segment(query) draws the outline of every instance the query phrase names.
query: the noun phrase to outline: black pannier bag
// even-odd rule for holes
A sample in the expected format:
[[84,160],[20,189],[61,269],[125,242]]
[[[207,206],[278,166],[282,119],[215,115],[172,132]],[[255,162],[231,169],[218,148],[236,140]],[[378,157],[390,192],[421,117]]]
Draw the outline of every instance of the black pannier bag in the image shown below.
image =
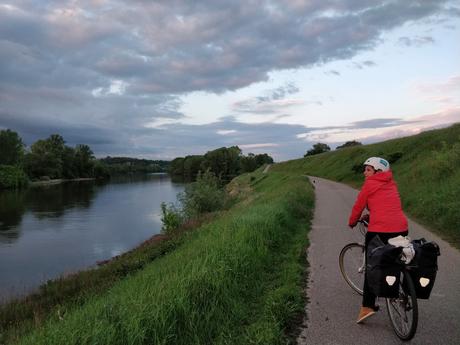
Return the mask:
[[401,267],[400,257],[402,252],[403,247],[398,247],[388,244],[384,244],[377,234],[369,243],[367,248],[366,265],[367,282],[372,292],[378,297],[395,298],[399,296],[399,290]]
[[434,242],[429,242],[422,238],[421,239],[412,241],[415,252],[415,257],[409,265],[410,267],[409,271],[415,286],[417,298],[422,299],[428,299],[429,297],[435,281],[438,268],[437,262],[437,258],[440,254],[439,246]]

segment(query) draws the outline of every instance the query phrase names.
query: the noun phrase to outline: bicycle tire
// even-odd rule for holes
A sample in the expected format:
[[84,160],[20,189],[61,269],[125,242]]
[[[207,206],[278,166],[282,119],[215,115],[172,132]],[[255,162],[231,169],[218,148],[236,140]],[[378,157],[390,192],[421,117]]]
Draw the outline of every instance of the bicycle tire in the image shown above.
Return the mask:
[[344,279],[349,286],[356,292],[361,295],[363,294],[363,287],[365,271],[365,266],[364,255],[365,249],[362,244],[354,243],[350,243],[343,248],[340,253],[339,258],[339,265],[341,273]]
[[413,338],[416,332],[418,321],[418,307],[416,293],[413,281],[409,273],[405,268],[401,272],[401,276],[399,290],[399,296],[396,298],[386,298],[387,311],[394,331],[399,338],[404,341],[407,341]]

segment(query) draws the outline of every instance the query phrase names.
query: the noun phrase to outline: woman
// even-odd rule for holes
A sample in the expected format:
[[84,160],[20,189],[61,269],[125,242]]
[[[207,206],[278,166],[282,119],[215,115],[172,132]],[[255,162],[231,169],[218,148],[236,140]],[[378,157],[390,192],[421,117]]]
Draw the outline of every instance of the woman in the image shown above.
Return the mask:
[[[370,220],[365,239],[365,246],[367,252],[367,245],[377,234],[385,244],[391,238],[399,235],[406,236],[408,233],[408,225],[407,220],[402,210],[400,198],[396,183],[394,182],[388,161],[379,157],[370,157],[364,163],[364,171],[365,181],[354,205],[349,219],[348,224],[352,229],[361,217],[363,210],[367,207],[369,212]],[[366,276],[364,281],[362,306],[356,323],[360,323],[377,312],[378,307],[375,304],[376,296],[370,291]]]

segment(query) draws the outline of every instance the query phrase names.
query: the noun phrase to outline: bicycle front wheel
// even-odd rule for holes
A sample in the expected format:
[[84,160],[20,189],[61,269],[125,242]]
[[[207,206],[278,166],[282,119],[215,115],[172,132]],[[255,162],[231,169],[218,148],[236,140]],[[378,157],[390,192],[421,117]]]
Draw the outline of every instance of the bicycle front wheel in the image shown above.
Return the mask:
[[399,296],[396,298],[387,298],[386,301],[387,308],[391,323],[396,334],[401,340],[406,341],[412,339],[416,332],[418,321],[418,307],[416,293],[413,281],[409,273],[406,269],[403,269],[401,273],[399,291]]
[[343,277],[349,286],[360,295],[364,294],[363,293],[363,289],[365,270],[365,249],[363,245],[356,243],[350,243],[343,248],[340,253],[339,258],[339,264],[341,273]]

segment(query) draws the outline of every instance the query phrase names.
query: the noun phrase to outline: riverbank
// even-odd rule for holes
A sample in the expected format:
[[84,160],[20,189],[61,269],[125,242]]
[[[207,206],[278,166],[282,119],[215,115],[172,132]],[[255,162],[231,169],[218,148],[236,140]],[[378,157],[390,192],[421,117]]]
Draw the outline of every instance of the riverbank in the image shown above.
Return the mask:
[[30,187],[44,186],[60,184],[66,182],[71,182],[88,181],[92,181],[97,179],[95,178],[78,178],[74,179],[54,179],[35,181],[31,181],[29,184]]
[[127,252],[107,260],[97,262],[93,268],[84,270],[49,281],[39,287],[38,291],[25,297],[16,299],[0,305],[0,344],[7,344],[15,342],[21,336],[44,325],[47,320],[56,318],[60,320],[70,311],[75,309],[84,304],[88,300],[106,292],[118,282],[124,278],[142,269],[149,263],[169,253],[179,246],[190,231],[191,231],[213,218],[209,215],[183,225],[177,232],[175,236],[168,236],[161,234],[157,234],[146,240],[138,246]]
[[[244,195],[235,195],[240,200],[231,209],[219,212],[213,219],[181,237],[180,245],[175,245],[158,259],[144,264],[134,273],[128,273],[112,285],[108,291],[97,293],[69,306],[63,314],[58,306],[36,327],[30,331],[17,332],[15,338],[19,344],[74,344],[89,343],[110,344],[142,344],[146,343],[181,344],[201,343],[205,344],[252,343],[256,344],[279,343],[288,341],[292,323],[303,312],[304,302],[302,294],[305,265],[305,250],[314,197],[312,189],[300,175],[257,171],[237,178]],[[148,258],[153,252],[148,248],[144,253]]]

